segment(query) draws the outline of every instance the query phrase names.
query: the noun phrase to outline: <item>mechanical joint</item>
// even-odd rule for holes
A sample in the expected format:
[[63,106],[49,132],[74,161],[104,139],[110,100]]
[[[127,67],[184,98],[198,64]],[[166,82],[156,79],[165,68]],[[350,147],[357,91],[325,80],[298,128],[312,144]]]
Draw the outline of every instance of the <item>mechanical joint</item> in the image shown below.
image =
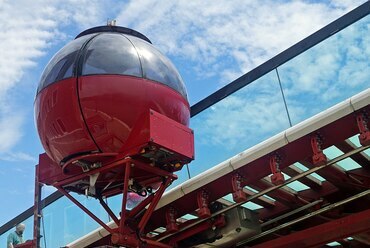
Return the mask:
[[357,123],[359,130],[359,141],[362,146],[365,146],[370,145],[370,131],[367,124],[368,120],[369,120],[365,114],[360,114],[356,116]]
[[166,212],[166,223],[167,221],[166,230],[169,233],[173,233],[179,230],[179,228],[176,222],[177,211],[172,207],[170,207]]
[[241,175],[239,174],[235,174],[232,178],[232,187],[233,191],[232,194],[234,202],[236,202],[237,203],[246,201],[247,197],[246,193],[243,190],[242,181],[243,179]]
[[272,174],[270,177],[272,184],[276,185],[280,185],[284,183],[285,179],[284,176],[280,170],[279,165],[279,160],[280,160],[278,156],[276,155],[275,155],[270,158],[270,167]]
[[322,142],[322,140],[318,135],[311,138],[311,145],[313,153],[312,162],[313,160],[313,165],[317,166],[321,166],[327,163],[327,159],[326,155],[323,152],[321,148]]
[[198,192],[197,197],[197,202],[199,210],[198,211],[198,217],[203,219],[211,216],[211,214],[208,204],[209,206],[209,195],[205,190],[201,190],[203,191]]

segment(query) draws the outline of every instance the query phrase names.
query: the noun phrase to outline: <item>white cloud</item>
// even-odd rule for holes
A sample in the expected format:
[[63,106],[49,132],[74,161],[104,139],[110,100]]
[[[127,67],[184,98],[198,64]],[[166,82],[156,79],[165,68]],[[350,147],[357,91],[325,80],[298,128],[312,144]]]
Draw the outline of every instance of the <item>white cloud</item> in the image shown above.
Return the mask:
[[32,162],[36,163],[38,159],[26,153],[22,152],[6,152],[1,155],[0,160],[11,162],[15,162],[24,161]]
[[[199,141],[203,144],[212,147],[222,147],[223,149],[234,150],[243,149],[247,146],[253,145],[289,127],[289,124],[276,77],[274,71],[260,79],[221,101],[192,119],[192,123]],[[299,107],[293,107],[289,110],[291,115],[300,115],[303,109]]]
[[[370,60],[370,50],[368,46],[370,39],[370,33],[369,16],[314,47],[278,68],[288,102],[288,106],[292,120],[294,124],[323,110],[369,87],[370,73]],[[223,100],[193,119],[194,126],[201,140],[210,141],[221,147],[232,148],[241,144],[245,145],[245,140],[251,140],[250,144],[259,137],[267,138],[288,127],[288,122],[276,76],[274,71]]]
[[0,152],[2,152],[9,151],[20,139],[22,135],[19,131],[21,127],[22,123],[23,120],[21,116],[14,115],[8,114],[4,115],[0,114],[1,119],[0,120],[0,141],[1,139],[0,146]]
[[[283,65],[279,69],[281,79],[287,91],[286,92],[288,98],[296,100],[290,103],[300,106],[314,106],[320,104],[327,107],[347,98],[357,93],[361,90],[368,88],[370,77],[370,61],[369,63],[370,51],[368,45],[370,41],[370,32],[369,17],[365,17],[364,19],[347,28]],[[314,109],[310,110],[306,108],[309,115],[318,111]]]
[[[130,26],[144,33],[157,45],[169,55],[178,56],[196,63],[199,72],[204,72],[203,76],[223,76],[220,80],[222,84],[234,79],[235,75],[241,75],[307,36],[364,1],[334,1],[313,3],[309,1],[274,1],[270,0],[258,1],[230,1],[226,0],[214,2],[210,0],[206,1],[162,1],[158,2],[147,0],[131,1],[126,4],[118,18],[118,23]],[[215,64],[221,69],[217,72],[213,71]],[[230,63],[231,60],[237,63]]]
[[43,1],[39,0],[33,1],[22,0],[20,1],[1,1],[0,8],[0,20],[2,27],[0,34],[0,104],[0,153],[4,153],[8,160],[19,159],[29,160],[30,158],[20,153],[12,153],[11,151],[21,138],[23,134],[22,127],[25,114],[17,109],[16,110],[14,99],[10,96],[10,92],[16,85],[28,80],[25,76],[26,70],[36,66],[38,59],[46,54],[47,50],[58,41],[67,39],[66,35],[61,32],[61,28],[71,25],[77,26],[81,28],[103,24],[105,17],[99,1],[77,1],[73,0],[67,1]]

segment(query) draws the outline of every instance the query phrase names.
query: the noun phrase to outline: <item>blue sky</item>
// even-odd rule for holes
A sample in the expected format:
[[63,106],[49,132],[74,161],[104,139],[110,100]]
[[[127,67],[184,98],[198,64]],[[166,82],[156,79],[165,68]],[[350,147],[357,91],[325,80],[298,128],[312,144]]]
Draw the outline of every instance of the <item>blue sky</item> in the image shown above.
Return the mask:
[[[186,83],[191,105],[322,27],[365,1],[338,0],[324,1],[275,1],[271,0],[255,1],[181,1],[164,1],[156,2],[148,0],[132,1],[31,1],[12,1],[0,0],[0,55],[0,138],[0,193],[3,199],[0,209],[0,226],[32,205],[34,185],[34,166],[42,149],[33,121],[33,102],[38,81],[43,69],[52,55],[84,29],[94,26],[105,25],[107,19],[117,19],[117,25],[133,28],[143,33],[164,53],[173,61]],[[365,44],[370,44],[369,31],[369,18],[361,26],[348,30],[342,35],[337,35],[317,49],[312,50],[279,68],[294,124],[354,94],[367,87],[370,50]],[[196,135],[197,160],[190,167],[193,175],[289,127],[277,87],[275,74],[270,73],[249,87],[228,98],[192,120]],[[345,47],[339,46],[344,42],[351,45]],[[313,107],[308,109],[305,103],[309,102]],[[186,179],[182,174],[179,182]],[[359,31],[364,34],[356,36]]]

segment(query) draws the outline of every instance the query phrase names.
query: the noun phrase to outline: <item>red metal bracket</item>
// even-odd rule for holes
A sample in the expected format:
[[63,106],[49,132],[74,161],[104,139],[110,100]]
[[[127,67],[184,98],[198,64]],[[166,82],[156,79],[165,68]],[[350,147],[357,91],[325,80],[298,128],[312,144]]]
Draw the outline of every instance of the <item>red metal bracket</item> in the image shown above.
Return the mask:
[[313,158],[312,156],[313,163],[315,166],[319,166],[323,165],[327,163],[327,158],[326,156],[321,149],[321,145],[322,141],[320,137],[318,135],[311,138],[311,145],[313,153]]
[[176,222],[176,218],[177,212],[173,207],[170,207],[166,212],[166,223],[167,221],[166,230],[169,233],[173,233],[179,230],[179,228]]
[[[150,244],[149,248],[150,247],[170,247],[166,245],[155,241],[149,240],[145,238],[141,238],[141,234],[142,234],[147,223],[165,190],[173,180],[173,177],[167,177],[152,198],[150,204],[141,219],[137,227],[135,232],[128,227],[127,218],[131,216],[128,210],[126,210],[127,197],[127,187],[129,179],[126,175],[130,175],[130,168],[134,165],[130,163],[126,163],[125,176],[125,182],[123,192],[123,199],[120,224],[118,231],[112,234],[111,240],[113,244],[124,245],[128,247],[139,247],[140,243],[146,244]],[[142,207],[146,206],[138,204]]]
[[[120,219],[116,217],[109,207],[103,202],[101,196],[98,197],[103,207],[116,223],[118,227],[116,228],[111,228],[69,194],[69,192],[63,187],[66,186],[65,181],[54,183],[58,190],[73,202],[87,214],[111,234],[111,241],[113,244],[128,247],[141,247],[141,245],[146,245],[146,247],[157,248],[170,248],[171,246],[149,239],[143,234],[146,226],[166,188],[168,187],[171,182],[177,178],[174,174],[160,169],[145,165],[139,161],[131,158],[126,158],[124,159],[113,163],[115,168],[118,167],[124,168],[123,179],[122,177],[123,188],[121,191],[123,195]],[[127,203],[129,195],[132,178],[139,172],[145,172],[157,177],[162,178],[161,184],[154,194],[152,193],[145,199],[130,211],[127,208]],[[100,172],[113,165],[108,165],[95,170]],[[132,219],[136,219],[138,223],[136,226],[132,224]],[[137,216],[146,208],[147,208],[141,217]],[[68,178],[67,183],[74,178]],[[80,175],[75,176],[80,178]]]
[[370,133],[369,129],[367,125],[367,120],[368,120],[365,115],[366,114],[358,114],[356,117],[357,123],[360,133],[359,137],[359,141],[362,146],[365,146],[370,145]]
[[279,158],[275,155],[270,158],[270,167],[272,174],[270,177],[272,184],[276,185],[280,185],[284,183],[285,179],[284,180],[284,176],[282,173],[279,168],[279,162],[278,164]]
[[203,219],[211,216],[211,214],[210,210],[208,206],[209,202],[209,195],[205,190],[201,190],[203,191],[198,192],[197,196],[197,200],[198,206],[199,209],[197,213],[198,213],[198,217]]
[[242,176],[239,174],[235,174],[232,178],[232,187],[233,191],[232,194],[234,202],[236,202],[237,203],[246,201],[247,197],[246,193],[243,191],[242,182]]

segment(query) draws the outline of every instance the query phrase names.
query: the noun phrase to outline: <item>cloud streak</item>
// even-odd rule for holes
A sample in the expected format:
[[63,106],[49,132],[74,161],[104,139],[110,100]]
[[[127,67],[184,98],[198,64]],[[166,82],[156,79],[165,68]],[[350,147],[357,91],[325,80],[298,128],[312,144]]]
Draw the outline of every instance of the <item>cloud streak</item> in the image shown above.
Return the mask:
[[23,129],[25,113],[16,108],[18,99],[13,91],[16,85],[28,83],[32,84],[25,75],[31,68],[35,68],[38,60],[44,56],[48,50],[59,42],[71,38],[62,33],[61,29],[71,25],[77,26],[81,28],[96,24],[97,20],[104,20],[101,3],[98,1],[47,1],[31,1],[22,0],[20,1],[1,1],[0,14],[0,21],[2,24],[2,30],[0,33],[0,104],[0,138],[2,141],[0,145],[0,152],[8,161],[19,160],[24,160],[28,161],[31,159],[23,153],[12,151],[21,139],[23,135]]
[[118,17],[118,22],[126,24],[146,34],[157,45],[168,54],[174,56],[179,56],[194,63],[197,70],[203,76],[222,76],[219,83],[224,84],[234,79],[236,75],[241,75],[307,36],[364,1],[329,1],[324,3],[308,1],[274,1],[270,0],[256,1],[231,1],[223,0],[215,2],[210,0],[202,1],[165,1],[155,2],[148,0],[131,1],[125,5]]

